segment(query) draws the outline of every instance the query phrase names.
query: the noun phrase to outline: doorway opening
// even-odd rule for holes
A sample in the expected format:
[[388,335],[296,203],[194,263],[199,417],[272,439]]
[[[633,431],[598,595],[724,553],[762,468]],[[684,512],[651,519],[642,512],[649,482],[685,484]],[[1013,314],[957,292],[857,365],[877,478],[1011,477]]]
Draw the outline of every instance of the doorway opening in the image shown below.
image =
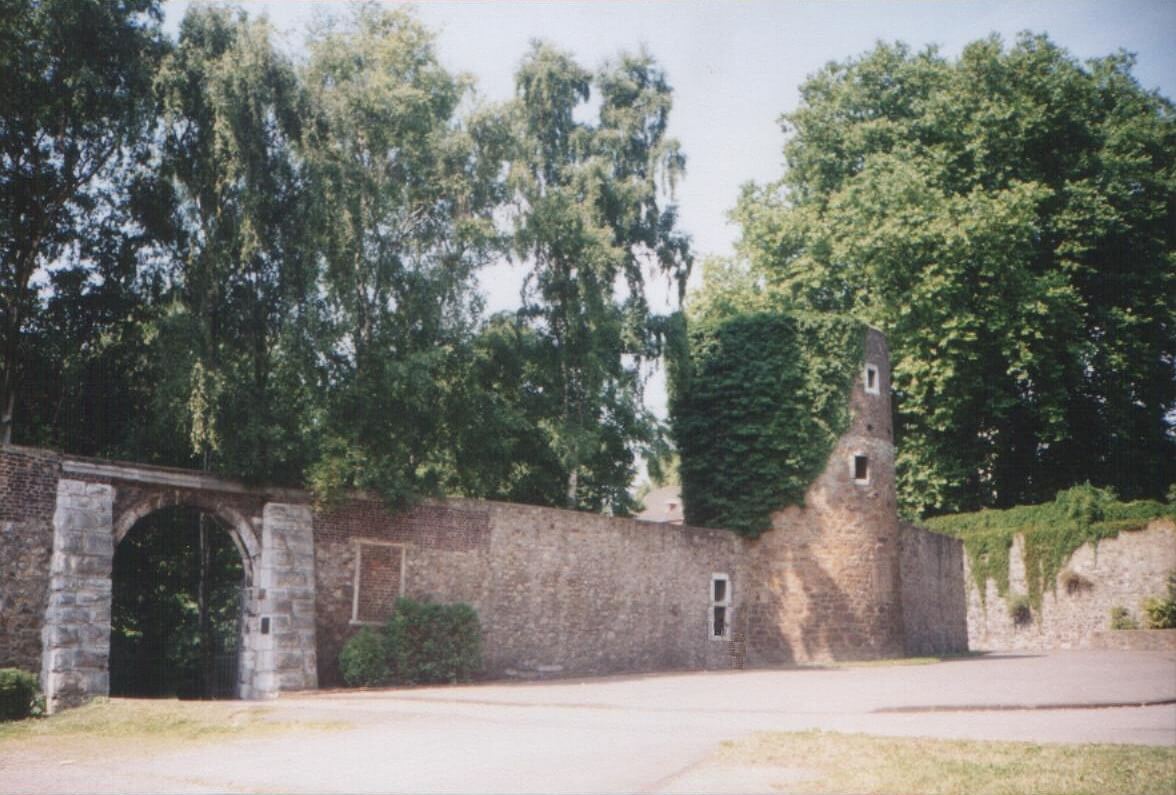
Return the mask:
[[190,506],[165,507],[140,518],[117,544],[113,558],[110,663],[110,694],[114,696],[202,699],[239,697],[239,660],[242,644],[242,613],[246,573],[240,551],[227,526],[213,515]]

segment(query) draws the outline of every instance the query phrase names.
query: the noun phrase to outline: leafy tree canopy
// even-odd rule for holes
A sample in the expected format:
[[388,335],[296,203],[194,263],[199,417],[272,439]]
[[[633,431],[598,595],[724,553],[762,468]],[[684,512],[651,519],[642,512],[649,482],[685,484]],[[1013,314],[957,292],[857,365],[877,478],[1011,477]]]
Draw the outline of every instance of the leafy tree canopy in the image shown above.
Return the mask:
[[1176,255],[1172,244],[1176,228],[1176,131],[1172,102],[1139,86],[1126,53],[1080,63],[1043,36],[1024,35],[1007,47],[997,36],[971,43],[956,60],[885,43],[858,58],[831,64],[805,81],[800,107],[783,117],[787,171],[780,183],[746,187],[733,216],[743,227],[740,249],[751,265],[751,280],[796,308],[851,314],[885,330],[890,340],[896,401],[900,503],[915,515],[1039,501],[1088,478],[1129,498],[1161,495],[1176,473],[1172,418],[1176,403]]
[[[95,0],[1,0],[0,5],[0,191],[0,442],[12,442],[20,383],[32,375],[31,394],[41,393],[56,373],[45,373],[41,356],[53,354],[53,343],[40,336],[26,344],[24,337],[41,308],[35,277],[56,263],[59,269],[81,268],[82,279],[67,276],[65,289],[79,296],[91,292],[85,283],[92,272],[111,274],[117,282],[124,274],[126,264],[104,233],[130,161],[130,152],[151,117],[150,86],[154,67],[164,46],[159,31],[160,10],[157,0],[126,0],[117,4]],[[87,330],[102,320],[89,312],[73,312],[72,320]],[[39,437],[32,422],[41,407],[28,402],[29,437]],[[92,302],[110,307],[118,290],[109,290]],[[65,366],[81,365],[76,357]]]
[[837,440],[848,427],[850,389],[863,357],[864,324],[835,314],[796,311],[756,285],[745,269],[715,259],[704,263],[704,288],[691,294],[686,318],[678,316],[669,354],[672,430],[680,458],[679,473],[687,523],[728,528],[755,538],[770,527],[770,512],[803,502],[805,491],[825,466]]
[[[643,405],[641,362],[658,355],[666,321],[651,314],[644,293],[645,272],[664,273],[683,286],[691,264],[687,238],[676,228],[676,209],[667,195],[686,164],[677,142],[666,135],[673,95],[665,75],[649,54],[623,55],[594,76],[565,53],[537,42],[516,73],[516,100],[509,109],[515,135],[507,182],[516,208],[512,252],[528,271],[516,323],[521,327],[516,338],[527,345],[533,362],[527,391],[539,397],[521,417],[528,438],[540,437],[557,465],[565,506],[626,514],[635,506],[628,489],[635,472],[635,452],[664,449],[664,432]],[[594,87],[600,96],[596,118],[582,120]]]

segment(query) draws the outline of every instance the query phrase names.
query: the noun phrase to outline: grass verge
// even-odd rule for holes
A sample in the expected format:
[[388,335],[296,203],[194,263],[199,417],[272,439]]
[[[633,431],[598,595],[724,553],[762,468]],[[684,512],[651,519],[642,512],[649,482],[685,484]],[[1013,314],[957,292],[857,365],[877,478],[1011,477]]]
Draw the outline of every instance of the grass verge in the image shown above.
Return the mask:
[[1104,795],[1170,795],[1176,791],[1176,749],[1125,745],[1070,745],[898,738],[812,731],[791,733],[760,733],[741,740],[724,742],[714,762],[719,766],[780,768],[782,788],[792,793],[860,793],[918,795],[1043,795],[1049,793]]
[[220,739],[237,735],[255,736],[299,729],[334,729],[344,727],[342,723],[285,721],[273,719],[270,708],[241,701],[200,702],[157,699],[96,699],[87,705],[59,713],[49,718],[0,723],[0,743],[39,738],[60,738],[104,740],[115,738],[122,742],[129,740],[154,743],[185,742]]

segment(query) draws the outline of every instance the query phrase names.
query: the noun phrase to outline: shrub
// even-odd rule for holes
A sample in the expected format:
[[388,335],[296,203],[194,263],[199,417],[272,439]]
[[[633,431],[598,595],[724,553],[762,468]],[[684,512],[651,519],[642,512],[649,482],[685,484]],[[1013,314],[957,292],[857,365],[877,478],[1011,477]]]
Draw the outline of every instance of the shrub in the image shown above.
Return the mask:
[[1153,629],[1176,629],[1176,570],[1171,570],[1168,575],[1167,582],[1167,598],[1155,597],[1145,599],[1142,605],[1148,628]]
[[1130,615],[1127,609],[1123,607],[1113,607],[1110,611],[1110,624],[1112,630],[1133,630],[1138,628],[1137,622]]
[[18,720],[41,714],[44,710],[40,699],[37,678],[32,674],[22,670],[13,668],[0,669],[0,720]]
[[369,628],[365,627],[349,639],[345,644],[339,655],[339,664],[344,681],[351,686],[361,686],[382,684],[389,681],[390,673],[387,661],[388,655],[388,647],[385,637]]
[[1082,575],[1069,569],[1065,569],[1062,573],[1059,578],[1065,589],[1068,595],[1074,595],[1093,589],[1093,584],[1089,579]]
[[1030,600],[1028,596],[1023,594],[1011,597],[1008,604],[1009,614],[1016,626],[1022,626],[1028,624],[1032,619],[1032,612]]
[[385,628],[389,663],[394,680],[407,684],[469,681],[481,667],[481,633],[477,613],[467,604],[432,604],[402,598],[397,600],[394,614]]

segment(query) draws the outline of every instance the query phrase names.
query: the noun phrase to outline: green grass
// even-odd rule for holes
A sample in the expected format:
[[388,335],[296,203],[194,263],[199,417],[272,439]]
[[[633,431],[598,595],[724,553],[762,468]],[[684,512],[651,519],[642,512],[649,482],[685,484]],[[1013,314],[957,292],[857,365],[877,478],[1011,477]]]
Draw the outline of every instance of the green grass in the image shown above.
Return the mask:
[[797,771],[800,777],[786,777],[781,787],[793,793],[873,793],[877,795],[1044,795],[1055,792],[1070,795],[1170,795],[1176,791],[1176,749],[1125,745],[1072,745],[895,738],[811,731],[791,733],[760,733],[741,740],[724,742],[714,761],[722,767],[765,766]]
[[0,744],[40,738],[68,738],[72,740],[100,740],[111,739],[158,743],[216,740],[236,735],[249,736],[301,729],[339,729],[343,724],[320,722],[299,722],[275,720],[269,708],[253,703],[237,701],[200,702],[157,699],[96,699],[85,706],[64,711],[48,718],[0,723]]

